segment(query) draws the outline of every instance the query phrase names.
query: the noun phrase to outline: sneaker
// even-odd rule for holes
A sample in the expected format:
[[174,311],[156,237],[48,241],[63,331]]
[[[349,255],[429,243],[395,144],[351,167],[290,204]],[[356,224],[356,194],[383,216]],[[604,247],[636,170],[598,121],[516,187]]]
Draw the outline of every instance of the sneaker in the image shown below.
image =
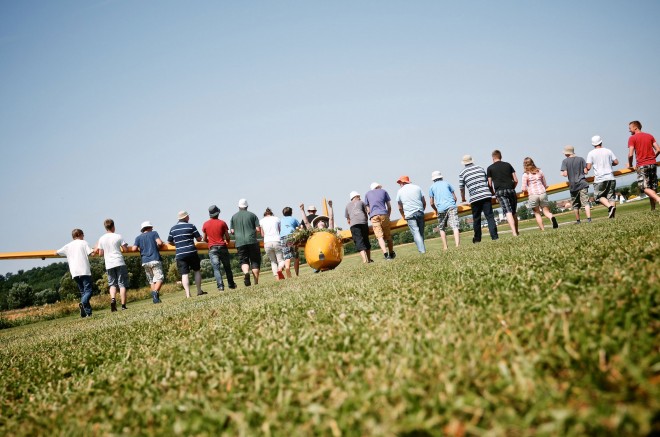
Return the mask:
[[616,207],[614,206],[612,206],[608,208],[608,217],[611,219],[615,218]]
[[228,286],[229,289],[236,289],[237,287],[238,286],[234,283],[230,284]]
[[117,300],[113,299],[111,301],[111,312],[116,312],[117,310],[116,301]]
[[79,303],[80,314],[81,318],[83,318],[87,316],[87,315],[83,307],[83,304],[81,303]]
[[152,299],[152,300],[154,304],[158,303],[157,294],[157,292],[155,291],[151,291]]
[[368,263],[374,263],[374,262],[371,258],[370,260],[369,258]]
[[159,297],[159,292],[157,291],[153,292],[155,293],[155,299],[154,303],[161,303],[161,301]]
[[556,229],[560,226],[559,225],[555,217],[551,217],[553,218],[551,219],[553,228]]
[[127,310],[127,306],[124,304],[122,304],[121,307],[122,311],[125,310]]
[[581,224],[581,220],[577,219],[579,220],[576,220],[576,224],[579,224],[577,225]]
[[389,257],[390,259],[394,259],[396,257],[396,253],[393,251],[391,252],[389,252]]
[[591,217],[590,219],[589,217],[587,220],[588,223],[591,223],[592,221]]
[[197,296],[200,296],[208,294],[207,292],[203,291],[199,292],[198,291]]
[[245,286],[249,286],[251,285],[250,278],[250,274],[248,273],[244,275],[244,284]]
[[384,253],[384,258],[387,260],[391,260],[389,253]]
[[220,292],[223,292],[225,290],[224,285],[221,285],[221,286],[216,289]]

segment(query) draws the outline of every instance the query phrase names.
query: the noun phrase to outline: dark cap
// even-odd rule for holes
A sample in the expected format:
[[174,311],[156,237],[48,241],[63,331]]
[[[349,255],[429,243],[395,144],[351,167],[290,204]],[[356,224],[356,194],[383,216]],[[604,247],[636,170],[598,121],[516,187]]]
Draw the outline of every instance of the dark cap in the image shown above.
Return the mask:
[[209,216],[212,218],[216,218],[219,216],[220,210],[216,205],[213,205],[208,208],[209,212]]

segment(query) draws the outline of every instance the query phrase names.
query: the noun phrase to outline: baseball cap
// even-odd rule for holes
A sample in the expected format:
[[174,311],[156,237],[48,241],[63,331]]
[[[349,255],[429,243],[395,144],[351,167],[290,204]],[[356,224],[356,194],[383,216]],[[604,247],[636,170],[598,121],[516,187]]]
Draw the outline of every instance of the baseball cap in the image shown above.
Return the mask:
[[248,206],[248,202],[245,198],[239,200],[238,205],[239,208],[247,208]]

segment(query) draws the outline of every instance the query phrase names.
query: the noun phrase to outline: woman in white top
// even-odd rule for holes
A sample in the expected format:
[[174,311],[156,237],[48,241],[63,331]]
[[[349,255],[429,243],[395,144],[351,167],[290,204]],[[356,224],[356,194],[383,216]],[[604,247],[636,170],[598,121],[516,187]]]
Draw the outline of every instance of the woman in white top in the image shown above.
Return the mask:
[[540,168],[536,167],[534,162],[531,157],[526,157],[523,162],[524,172],[522,180],[522,192],[528,192],[529,196],[528,204],[533,210],[538,225],[541,230],[544,230],[543,222],[540,209],[542,208],[544,215],[552,221],[553,228],[558,228],[558,224],[556,219],[550,211],[548,199],[546,191],[547,185],[544,175]]
[[264,249],[271,262],[271,266],[273,273],[277,280],[284,279],[284,275],[282,273],[285,263],[280,241],[280,219],[274,216],[270,208],[267,208],[262,219],[260,221],[261,233],[264,238]]

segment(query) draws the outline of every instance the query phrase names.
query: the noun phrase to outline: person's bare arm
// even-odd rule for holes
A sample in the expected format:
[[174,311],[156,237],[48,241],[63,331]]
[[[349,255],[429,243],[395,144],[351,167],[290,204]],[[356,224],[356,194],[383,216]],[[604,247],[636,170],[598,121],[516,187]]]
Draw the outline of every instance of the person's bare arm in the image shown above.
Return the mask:
[[426,201],[424,196],[422,196],[422,199],[423,211],[426,209]]
[[301,213],[302,221],[307,229],[311,229],[311,225],[305,213],[304,204],[300,204],[300,209]]
[[431,208],[436,212],[437,215],[437,208],[433,197],[430,197],[430,204]]
[[405,219],[405,216],[402,202],[398,202],[398,208],[401,215],[401,217]]
[[334,229],[334,218],[333,205],[332,200],[328,200],[329,221],[329,227],[330,229]]
[[517,187],[519,181],[515,172],[512,173],[512,177],[514,184],[514,190],[516,186]]
[[386,203],[388,214],[388,219],[391,216],[392,206],[391,207],[391,203],[392,202],[388,201]]

